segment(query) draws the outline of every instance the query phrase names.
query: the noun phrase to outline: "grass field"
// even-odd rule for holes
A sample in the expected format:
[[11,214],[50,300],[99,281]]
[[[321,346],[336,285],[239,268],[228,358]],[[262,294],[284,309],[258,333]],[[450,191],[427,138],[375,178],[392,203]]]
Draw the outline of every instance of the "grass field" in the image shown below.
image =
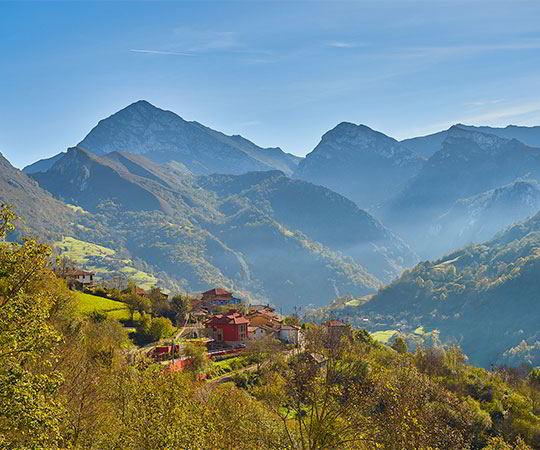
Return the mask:
[[240,369],[244,368],[250,364],[249,358],[245,356],[238,356],[219,361],[213,362],[210,367],[207,373],[208,373],[209,378],[215,378]]
[[[113,300],[100,297],[89,294],[78,292],[76,292],[77,306],[79,311],[84,314],[90,314],[95,311],[107,314],[108,317],[123,321],[130,320],[130,314],[128,308],[124,303]],[[140,319],[138,313],[135,313],[134,319],[136,320]]]
[[386,330],[384,331],[379,331],[372,333],[371,334],[372,338],[377,341],[383,344],[388,344],[391,339],[398,333],[396,330]]

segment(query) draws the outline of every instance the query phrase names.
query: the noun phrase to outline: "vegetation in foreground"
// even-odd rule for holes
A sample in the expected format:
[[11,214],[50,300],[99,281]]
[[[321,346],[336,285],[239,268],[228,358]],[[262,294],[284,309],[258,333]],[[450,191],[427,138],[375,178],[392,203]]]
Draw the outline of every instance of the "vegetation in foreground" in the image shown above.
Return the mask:
[[[193,372],[174,373],[141,358],[128,365],[125,354],[126,332],[116,319],[95,315],[83,318],[73,307],[73,295],[49,269],[51,249],[30,239],[20,244],[2,243],[0,249],[0,448],[88,448],[163,449],[167,448],[310,449],[481,449],[527,449],[540,447],[540,371],[503,370],[492,372],[466,365],[458,348],[420,348],[409,354],[404,342],[398,339],[392,349],[377,343],[363,330],[336,338],[321,327],[308,326],[306,349],[293,354],[265,352],[265,363],[257,366],[257,371],[236,377],[237,383],[216,384],[199,381]],[[10,232],[13,215],[3,208],[0,220],[0,236]]]

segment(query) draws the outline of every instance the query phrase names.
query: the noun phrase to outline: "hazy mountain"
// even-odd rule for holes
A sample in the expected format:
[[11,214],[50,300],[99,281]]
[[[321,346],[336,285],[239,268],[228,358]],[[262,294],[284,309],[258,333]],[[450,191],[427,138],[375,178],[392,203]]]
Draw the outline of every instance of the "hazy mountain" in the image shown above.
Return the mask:
[[324,134],[319,144],[299,163],[295,177],[325,186],[353,200],[362,208],[373,206],[397,193],[409,179],[418,173],[422,166],[424,160],[395,140],[366,126],[343,122]]
[[442,148],[429,159],[417,176],[412,179],[403,190],[384,206],[381,214],[386,224],[403,235],[421,255],[428,257],[436,255],[431,248],[431,241],[425,237],[440,216],[450,209],[455,202],[508,184],[520,179],[540,180],[540,149],[529,147],[516,140],[510,140],[474,131],[469,131],[459,127],[453,127],[443,143]]
[[72,221],[75,214],[73,210],[64,204],[56,200],[47,192],[40,187],[37,183],[22,172],[14,167],[0,154],[0,203],[11,205],[20,218],[18,222],[19,230],[23,233],[37,235],[47,240],[58,238],[63,233],[70,230]]
[[[459,124],[454,126],[470,131],[476,131],[508,139],[516,139],[531,147],[540,147],[540,126],[529,127],[510,125],[504,128],[484,126],[471,126]],[[426,158],[428,158],[441,149],[442,144],[451,129],[429,135],[408,139],[400,141],[416,153]]]
[[252,173],[240,176],[217,175],[200,178],[198,184],[216,193],[222,200],[221,211],[226,211],[233,202],[243,202],[266,213],[291,230],[298,230],[310,239],[351,257],[381,279],[388,281],[399,275],[405,267],[410,267],[415,261],[415,257],[408,247],[375,219],[351,201],[326,188],[302,181],[290,179],[280,172],[268,172]]
[[406,271],[400,279],[383,289],[362,306],[347,308],[341,313],[374,329],[399,329],[403,331],[411,331],[422,325],[426,331],[438,329],[444,342],[458,342],[475,363],[487,366],[493,363],[511,362],[516,365],[521,361],[527,360],[534,365],[540,364],[540,329],[538,325],[540,314],[540,276],[540,213],[525,222],[514,226],[487,243],[468,247],[434,262],[423,262],[410,271]]
[[55,163],[65,155],[65,153],[60,153],[52,157],[43,159],[42,159],[23,168],[23,172],[27,174],[31,174],[41,172],[45,172],[51,168]]
[[140,154],[158,163],[174,161],[181,163],[195,174],[227,173],[238,174],[252,171],[278,169],[290,175],[296,167],[298,158],[288,154],[277,148],[264,149],[239,136],[229,136],[204,126],[199,123],[186,121],[174,113],[160,109],[145,101],[138,101],[107,118],[100,121],[79,144],[80,147],[101,155],[117,151],[127,151],[131,153]]
[[374,272],[386,279],[394,277],[406,266],[414,262],[414,256],[405,244],[352,202],[329,190],[303,181],[290,179],[280,172],[255,172],[239,176],[221,175],[193,177],[168,165],[160,166],[139,155],[115,152],[100,157],[78,147],[70,150],[46,172],[32,175],[58,198],[80,206],[91,213],[84,216],[100,223],[79,228],[76,238],[106,246],[145,263],[151,272],[164,274],[190,290],[199,290],[215,285],[237,289],[254,299],[268,300],[286,308],[309,303],[323,304],[338,295],[371,293],[381,285]]
[[490,239],[497,233],[515,223],[522,221],[540,211],[540,185],[535,181],[517,181],[517,182],[465,199],[460,199],[445,213],[438,218],[430,229],[429,236],[433,253],[443,254],[450,249],[458,249],[472,243],[479,243]]

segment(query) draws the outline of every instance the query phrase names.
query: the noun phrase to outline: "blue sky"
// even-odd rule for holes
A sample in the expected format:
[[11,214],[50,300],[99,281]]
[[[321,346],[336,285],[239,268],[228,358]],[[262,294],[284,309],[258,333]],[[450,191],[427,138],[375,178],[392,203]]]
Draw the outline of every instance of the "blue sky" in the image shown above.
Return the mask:
[[300,156],[312,150],[324,132],[342,121],[360,122],[398,138],[434,132],[458,122],[489,125],[540,124],[540,2],[536,1],[374,1],[302,1],[92,2],[0,2],[0,152],[19,168],[40,158],[53,155],[79,142],[98,120],[141,98],[163,108],[173,110],[187,120],[196,120],[221,131],[241,134],[262,146],[279,146]]

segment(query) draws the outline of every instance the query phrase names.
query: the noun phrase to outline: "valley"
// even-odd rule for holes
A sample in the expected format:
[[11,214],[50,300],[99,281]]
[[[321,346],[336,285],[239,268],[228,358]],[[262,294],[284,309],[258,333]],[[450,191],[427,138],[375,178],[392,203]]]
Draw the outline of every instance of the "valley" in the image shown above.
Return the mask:
[[[416,344],[432,336],[413,336],[418,327],[435,330],[444,342],[459,342],[473,361],[482,365],[538,361],[535,319],[527,326],[527,310],[538,310],[534,280],[525,274],[535,272],[539,246],[532,218],[540,209],[540,149],[528,146],[536,143],[536,129],[523,127],[492,128],[457,125],[434,135],[398,141],[362,125],[343,122],[323,136],[319,145],[303,159],[275,149],[265,149],[237,135],[228,136],[141,100],[100,121],[77,146],[19,171],[4,160],[0,179],[5,185],[0,200],[13,205],[23,220],[21,229],[51,242],[59,255],[95,272],[102,282],[133,281],[147,289],[155,285],[174,291],[197,292],[214,285],[235,290],[253,303],[269,302],[284,311],[303,309],[306,313],[335,314],[378,333],[394,330],[409,334]],[[505,326],[508,332],[502,340],[487,332]],[[509,241],[516,229],[529,230]]]

